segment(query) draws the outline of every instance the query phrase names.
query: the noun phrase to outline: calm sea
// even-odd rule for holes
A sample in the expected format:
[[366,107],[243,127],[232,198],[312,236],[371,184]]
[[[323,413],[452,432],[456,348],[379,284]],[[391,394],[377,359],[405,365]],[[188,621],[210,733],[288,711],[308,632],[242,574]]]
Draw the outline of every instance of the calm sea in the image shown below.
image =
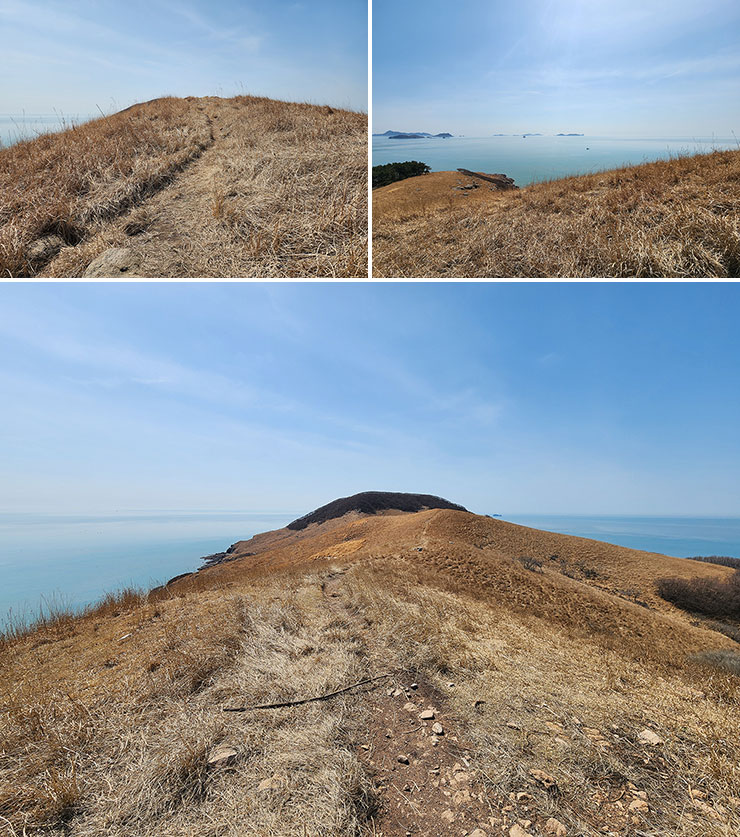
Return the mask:
[[642,517],[610,516],[569,516],[517,515],[504,518],[510,522],[543,530],[589,538],[640,550],[665,554],[677,557],[720,555],[740,558],[740,518]]
[[[0,626],[11,609],[14,615],[27,618],[36,614],[43,598],[68,606],[82,606],[127,585],[151,588],[182,572],[198,569],[201,556],[225,550],[231,543],[265,531],[280,528],[300,515],[301,511],[278,513],[233,512],[174,512],[79,515],[0,514]],[[506,516],[512,522],[536,528],[597,539],[632,548],[684,557],[692,555],[727,555],[740,558],[740,518],[546,516],[538,515]]]
[[187,512],[160,512],[156,513],[120,513],[105,515],[0,514],[0,625],[10,610],[21,618],[37,614],[43,598],[71,607],[84,605],[97,600],[106,593],[130,585],[147,588],[160,584],[177,574],[198,569],[200,557],[225,550],[230,544],[258,533],[283,527],[301,513]]
[[457,137],[446,139],[394,140],[383,137],[373,137],[373,165],[415,160],[428,164],[433,171],[446,171],[461,168],[492,173],[502,173],[514,179],[517,185],[522,186],[535,182],[647,162],[683,154],[704,153],[719,149],[738,149],[738,144],[734,138],[692,138],[625,139],[602,137],[520,137],[497,137],[479,138]]
[[63,130],[74,125],[81,124],[96,116],[88,114],[84,115],[76,114],[71,115],[63,114],[0,114],[0,143],[6,147],[22,140],[32,139],[42,134]]

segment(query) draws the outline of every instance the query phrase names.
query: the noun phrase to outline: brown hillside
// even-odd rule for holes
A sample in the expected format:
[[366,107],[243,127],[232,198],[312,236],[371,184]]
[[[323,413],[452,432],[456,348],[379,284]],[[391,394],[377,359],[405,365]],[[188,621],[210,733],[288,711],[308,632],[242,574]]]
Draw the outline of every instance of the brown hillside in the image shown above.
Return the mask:
[[367,276],[367,118],[362,113],[241,95],[234,98],[164,98],[136,105],[117,114],[0,150],[0,276],[184,277]]
[[[62,619],[5,642],[0,661],[0,815],[12,834],[323,835],[487,835],[673,835],[727,837],[740,830],[739,676],[719,664],[740,658],[737,644],[657,598],[654,581],[666,574],[688,577],[726,577],[730,569],[539,531],[455,510],[434,510],[363,515],[356,512],[299,530],[278,530],[235,545],[229,560],[146,596],[113,601],[80,619]],[[331,698],[266,709],[251,708],[334,694]]]
[[377,277],[736,277],[740,275],[740,151],[720,151],[709,154],[690,156],[531,185],[515,191],[493,193],[480,187],[471,194],[455,190],[455,173],[445,172],[411,178],[373,191],[373,271]]

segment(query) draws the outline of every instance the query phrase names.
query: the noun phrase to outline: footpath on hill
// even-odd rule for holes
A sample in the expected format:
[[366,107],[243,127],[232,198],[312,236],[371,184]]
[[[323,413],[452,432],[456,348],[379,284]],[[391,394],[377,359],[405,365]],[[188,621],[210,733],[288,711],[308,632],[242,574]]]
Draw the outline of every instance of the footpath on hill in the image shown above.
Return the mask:
[[202,99],[194,102],[210,124],[212,143],[160,188],[75,247],[67,247],[42,270],[45,276],[81,275],[94,278],[247,276],[255,277],[320,275],[333,276],[358,276],[367,274],[367,222],[366,123],[364,115],[326,108],[272,102],[244,104],[238,100]]

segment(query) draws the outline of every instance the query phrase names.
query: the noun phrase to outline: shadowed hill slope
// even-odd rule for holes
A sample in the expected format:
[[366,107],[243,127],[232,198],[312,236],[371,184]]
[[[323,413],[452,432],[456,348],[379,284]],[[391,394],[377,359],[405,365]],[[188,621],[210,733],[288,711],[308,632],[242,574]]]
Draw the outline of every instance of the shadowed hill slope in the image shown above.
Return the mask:
[[113,600],[82,618],[60,619],[5,641],[0,655],[0,816],[16,834],[39,835],[251,835],[349,837],[461,836],[570,837],[661,835],[724,837],[740,833],[739,723],[740,675],[725,663],[740,660],[740,645],[658,597],[655,584],[661,577],[726,578],[731,569],[523,527],[450,508],[405,513],[374,508],[257,536],[232,547],[228,560],[150,594]]

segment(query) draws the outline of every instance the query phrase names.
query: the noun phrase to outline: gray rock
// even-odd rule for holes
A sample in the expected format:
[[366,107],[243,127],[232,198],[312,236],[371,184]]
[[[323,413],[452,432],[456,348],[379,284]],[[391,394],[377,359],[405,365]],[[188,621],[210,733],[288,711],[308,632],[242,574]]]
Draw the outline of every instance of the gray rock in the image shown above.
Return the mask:
[[58,254],[64,245],[62,238],[56,235],[50,235],[42,238],[38,239],[31,244],[26,252],[26,257],[32,265],[44,265]]
[[84,278],[113,278],[123,276],[135,276],[135,271],[140,267],[142,259],[140,254],[128,248],[112,248],[105,251],[90,264],[83,274]]

